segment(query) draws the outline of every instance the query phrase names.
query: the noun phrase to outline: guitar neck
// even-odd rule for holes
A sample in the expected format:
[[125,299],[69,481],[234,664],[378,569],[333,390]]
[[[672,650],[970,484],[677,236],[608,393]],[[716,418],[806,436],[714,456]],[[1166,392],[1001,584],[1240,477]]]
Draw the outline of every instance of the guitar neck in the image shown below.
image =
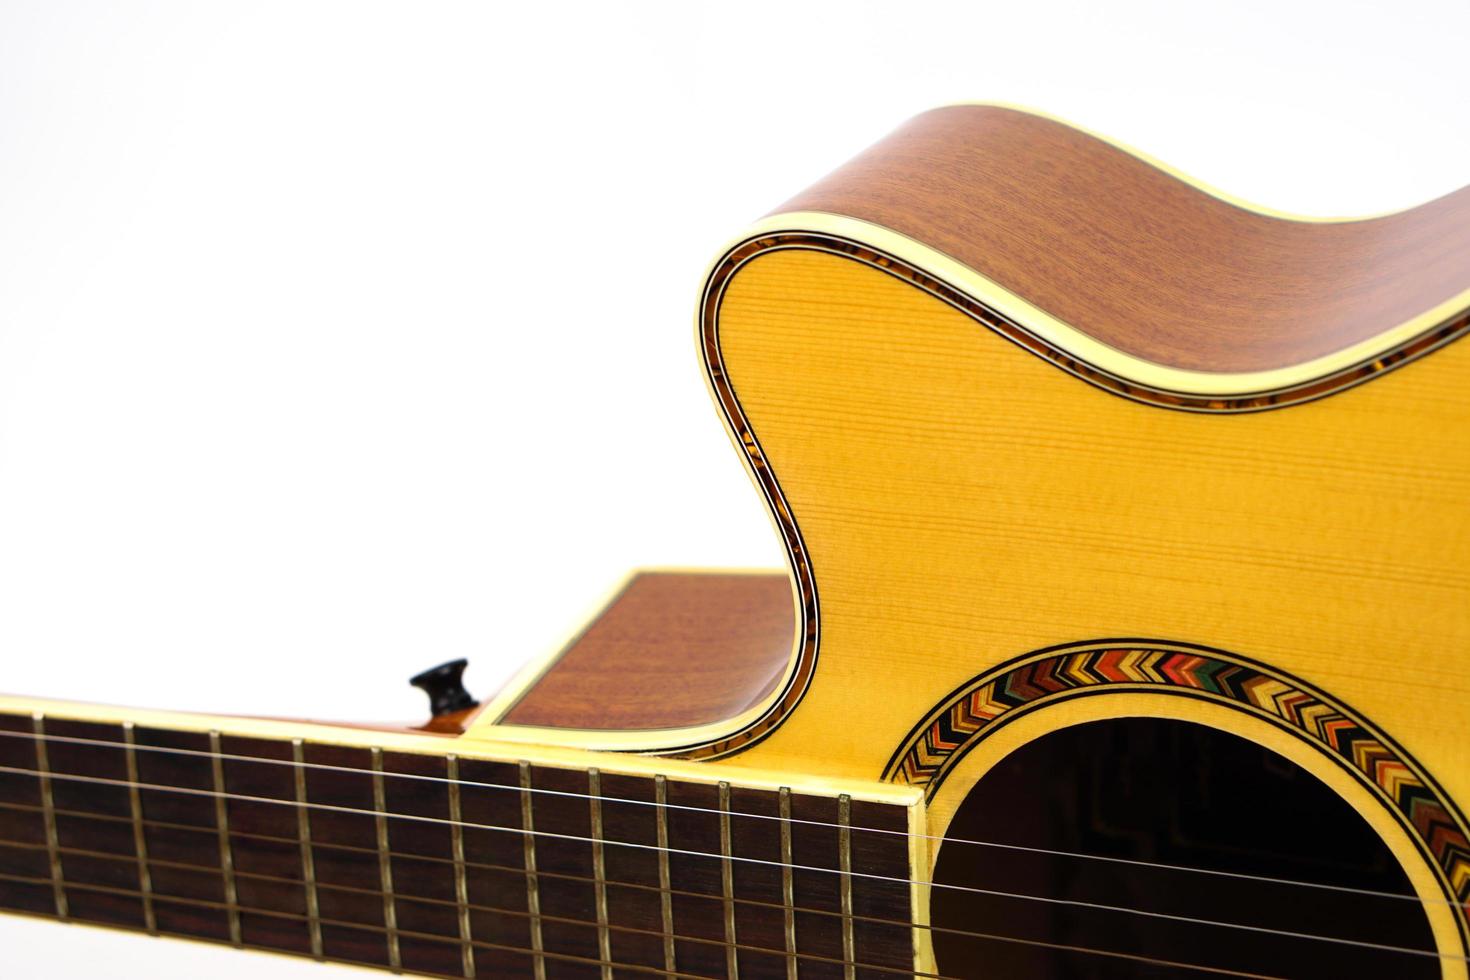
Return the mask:
[[0,713],[0,910],[430,975],[453,976],[611,977],[612,971],[679,976],[885,977],[912,973],[914,950],[908,807],[831,795],[487,758],[187,729]]

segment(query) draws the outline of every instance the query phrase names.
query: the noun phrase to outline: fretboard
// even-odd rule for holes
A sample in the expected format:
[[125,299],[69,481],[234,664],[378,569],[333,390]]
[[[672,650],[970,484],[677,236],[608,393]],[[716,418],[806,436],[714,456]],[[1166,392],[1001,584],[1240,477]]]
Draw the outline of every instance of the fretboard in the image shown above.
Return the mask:
[[903,806],[812,794],[478,758],[0,714],[0,910],[93,923],[432,976],[566,978],[663,975],[697,978],[888,978],[911,974],[914,962],[907,813]]

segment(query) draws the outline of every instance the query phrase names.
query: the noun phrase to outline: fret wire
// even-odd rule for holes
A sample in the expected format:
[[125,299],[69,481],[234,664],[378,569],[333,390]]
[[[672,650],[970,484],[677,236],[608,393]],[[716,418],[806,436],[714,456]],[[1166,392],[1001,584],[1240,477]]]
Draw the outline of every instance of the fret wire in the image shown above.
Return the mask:
[[719,815],[719,834],[721,853],[721,884],[723,900],[724,928],[726,942],[727,972],[729,980],[738,980],[738,965],[733,872],[732,855],[733,851],[730,818],[730,783],[721,780],[718,784]]
[[674,930],[672,904],[671,873],[668,849],[669,838],[667,814],[667,778],[661,774],[654,777],[656,813],[656,843],[657,849],[661,921],[664,933],[663,949],[666,971],[676,970],[676,948],[673,936]]
[[38,779],[43,811],[44,832],[47,846],[53,896],[57,917],[65,922],[69,917],[69,912],[64,871],[61,860],[59,834],[57,825],[49,759],[45,737],[45,723],[43,714],[38,712],[31,716],[37,763],[36,775]]
[[[286,885],[300,884],[295,878],[258,872],[236,871],[237,879],[256,880]],[[400,892],[395,894],[396,901],[407,901],[440,907],[459,907],[459,902],[425,896],[407,895]],[[357,886],[322,882],[320,888],[327,890],[380,898],[381,892]],[[612,924],[608,927],[613,930],[642,932],[667,938],[719,944],[718,940],[704,940],[676,935],[671,928],[666,932],[639,929]],[[127,861],[127,856],[75,848],[62,847],[62,853],[104,860]],[[468,910],[530,918],[530,913],[511,908],[465,903]],[[856,916],[857,921],[910,928],[930,928],[925,925],[878,918]],[[592,878],[572,874],[541,871],[538,876],[581,882],[592,882]],[[190,870],[201,870],[199,866],[181,862],[153,859],[158,866]],[[657,887],[628,882],[609,882],[616,887],[647,891],[658,891]],[[560,921],[572,924],[586,925],[585,921],[544,914],[538,916],[547,921]],[[736,898],[737,903],[777,909],[781,906],[756,900]],[[683,897],[705,899],[713,897],[702,893],[674,889],[673,894]],[[164,902],[179,902],[202,901],[161,893],[157,898]],[[800,909],[805,913],[838,918],[840,913],[817,909]],[[0,845],[24,849],[37,849],[45,846],[0,841]],[[487,870],[519,872],[523,869],[510,866],[479,865]],[[817,958],[835,962],[840,961],[811,954],[796,953],[799,958]],[[741,947],[763,952],[779,953],[780,951],[748,946]],[[936,931],[958,932],[935,926]],[[440,937],[449,942],[449,937]]]
[[[310,823],[310,812],[305,804],[309,801],[304,768],[298,766],[295,770],[294,789],[298,805],[297,810],[298,834],[309,924],[311,952],[314,959],[321,960],[324,954],[324,950],[320,918],[320,910]],[[292,739],[293,759],[299,763],[304,760],[304,746],[302,738]]]
[[[1250,925],[1243,923],[1219,921],[1136,908],[931,881],[852,871],[851,877],[1035,902],[1053,905],[1087,908],[1149,918],[1321,941],[1470,962],[1470,956],[1391,946]],[[575,835],[474,824],[466,824],[479,829],[522,834],[527,838],[538,837],[590,843],[590,838]],[[216,796],[222,799],[225,794],[187,788],[144,784],[143,788],[193,795]],[[57,773],[53,778],[116,785],[122,782],[113,779]],[[298,805],[293,802],[229,793],[229,799],[267,804]],[[663,852],[718,860],[720,855],[709,852],[664,847]],[[307,803],[308,807],[346,813],[373,813],[359,809],[322,804]],[[393,818],[447,825],[444,819],[396,813]],[[770,866],[781,866],[781,862],[734,855],[731,860]],[[647,850],[658,850],[656,846],[624,841],[605,841],[609,845]],[[841,870],[808,865],[792,864],[794,870],[841,874]],[[0,772],[16,772],[35,775],[33,771],[0,766]]]
[[[243,905],[242,911],[288,921],[304,922],[305,918],[298,913]],[[915,973],[910,969],[858,963],[864,969],[899,975],[954,980],[959,978],[938,978],[935,974]],[[374,932],[387,932],[383,927],[343,920],[323,919],[324,924],[336,927],[345,927]],[[132,897],[135,893],[113,886],[75,883],[73,888]],[[203,908],[221,908],[222,904],[202,899],[191,899],[160,896],[162,901]],[[454,939],[438,934],[399,930],[398,935],[452,944]],[[569,925],[585,926],[591,924],[585,919],[545,914],[539,917],[546,921]],[[711,946],[729,946],[724,941],[693,936],[674,935],[678,941]],[[480,910],[521,918],[530,918],[530,913],[510,908],[479,906]],[[657,931],[630,926],[610,925],[611,929],[621,932],[651,936],[662,935]],[[842,959],[804,952],[800,957],[813,962],[842,965]],[[580,961],[621,969],[627,965],[577,956]],[[779,955],[781,951],[758,946],[740,945],[737,949]],[[0,881],[11,880],[26,882],[45,880],[0,873]],[[669,972],[658,968],[647,968],[663,976]],[[542,955],[555,959],[558,954],[546,950]],[[426,900],[433,904],[452,904],[441,901]],[[475,946],[492,945],[475,941]],[[712,977],[699,980],[726,980]],[[293,883],[293,879],[274,879]],[[515,951],[525,953],[524,949],[516,948]]]
[[[1148,861],[1014,844],[923,834],[874,827],[852,826],[851,832],[881,834],[955,845],[967,845],[1213,876],[1363,895],[1369,897],[1470,908],[1469,902],[1368,889]],[[124,748],[124,743],[47,734],[45,741]],[[139,744],[137,750],[184,755],[209,756],[209,752]],[[364,775],[370,771],[358,768],[306,762],[306,768]],[[280,765],[294,765],[291,761],[225,754],[223,759]],[[584,794],[543,788],[525,788],[525,792],[581,799]],[[499,784],[464,781],[463,786],[503,791],[522,792],[516,787]],[[418,774],[389,772],[385,777],[443,782],[441,777]],[[644,806],[657,805],[646,800],[604,796],[602,801]],[[836,823],[791,817],[792,824],[836,828]],[[717,812],[704,807],[680,804],[664,804],[669,809],[706,813]],[[732,811],[731,817],[771,820],[781,819],[771,815]],[[35,737],[23,732],[0,731],[0,737],[29,738]],[[0,768],[0,771],[29,772],[25,770]]]
[[[227,761],[241,761],[266,765],[295,766],[295,761],[225,753],[220,756]],[[47,734],[46,741],[122,748],[124,743]],[[304,768],[350,774],[369,775],[372,770],[323,763],[301,762]],[[208,757],[211,753],[198,750],[138,744],[137,750],[169,754]],[[540,787],[525,787],[524,791],[543,796],[556,796],[579,800],[585,799],[586,794]],[[446,778],[419,773],[385,772],[384,777],[391,779],[403,779],[433,782],[445,782]],[[517,786],[464,780],[461,786],[519,793],[523,790]],[[687,804],[668,803],[663,805],[666,809],[705,814],[715,814],[719,810]],[[659,804],[638,798],[602,796],[601,801],[651,807]],[[906,832],[873,827],[853,826],[854,831],[913,837],[927,837]],[[768,814],[752,813],[731,810],[732,818],[775,820],[780,818]],[[835,828],[836,823],[792,817],[793,824]],[[0,731],[0,737],[32,737],[23,733]],[[956,841],[999,847],[1010,846],[976,841]],[[1057,852],[1065,856],[1086,857],[1091,855]],[[1384,893],[1393,897],[1413,897]],[[1315,883],[1303,882],[1307,886]]]
[[[177,938],[209,945],[230,945],[226,942],[208,936],[162,929],[159,935],[165,938]],[[348,958],[326,955],[321,962],[366,970],[382,969],[378,965]],[[616,969],[665,977],[672,976],[663,970],[634,964],[614,963]],[[547,956],[579,965],[597,965],[597,961],[568,954],[547,953]],[[523,949],[514,946],[477,941],[477,948],[514,953],[525,953]],[[45,913],[6,909],[2,914],[47,921],[54,921]],[[672,975],[677,980],[720,980],[702,975],[680,973]],[[287,952],[274,947],[245,945],[244,949],[275,954]],[[415,975],[455,980],[455,975],[423,971],[418,971]],[[98,922],[87,921],[85,925],[129,931],[129,927],[117,927]],[[345,927],[360,929],[368,928],[346,922]]]
[[605,961],[601,970],[602,980],[612,980],[611,953],[605,858],[603,842],[603,825],[600,790],[600,771],[594,767],[587,771],[589,790],[588,800],[590,832],[593,839],[592,854],[594,881],[595,910],[600,958]]
[[374,747],[371,752],[376,835],[385,929],[385,939],[390,970],[401,973],[401,957],[393,885],[392,865],[383,774],[382,749]]
[[844,970],[845,980],[855,980],[855,970],[853,964],[855,957],[855,939],[852,916],[853,905],[851,854],[851,801],[849,795],[843,794],[838,797],[840,892],[840,904],[842,915],[842,938],[845,963]]
[[[927,922],[905,921],[855,914],[850,917],[857,923],[902,927],[965,937],[1051,947],[1055,944],[1038,943],[1020,938],[933,925]],[[1464,961],[1466,957],[1414,949],[1348,941],[1324,937],[1302,936],[1307,939],[1320,939],[1333,942],[1341,941],[1386,951]],[[62,847],[62,853],[89,857],[123,861],[130,860],[126,856],[73,848]],[[237,872],[238,877],[269,881],[285,884],[297,884],[296,879],[260,873]],[[376,897],[379,893],[370,889],[338,884],[322,883],[321,888]],[[505,909],[493,906],[471,905],[472,910],[530,918],[529,913],[513,909]],[[540,871],[539,876],[586,883],[593,881],[589,876],[545,871]],[[524,869],[513,866],[468,862],[468,866],[491,871],[521,873]],[[424,896],[409,896],[398,894],[399,899],[441,906],[451,906],[456,903]],[[1185,966],[1191,969],[1228,975],[1255,976],[1209,967],[1149,960],[1175,966]],[[1081,947],[1062,946],[1057,948],[1096,953],[1100,955],[1134,958],[1132,954]],[[779,910],[786,907],[779,904],[737,897],[735,901],[740,904]],[[649,935],[661,935],[670,941],[675,938],[682,940],[719,944],[719,941],[673,935],[671,929],[662,933],[649,931]],[[794,911],[833,918],[843,918],[842,914],[822,909],[797,907]],[[202,870],[200,866],[186,863],[153,859],[154,864],[189,870]],[[614,882],[617,887],[648,891],[663,891],[653,886],[629,882]],[[29,844],[0,840],[0,846],[28,849],[43,849],[44,845]],[[45,879],[0,874],[0,880],[44,883]],[[673,889],[670,893],[683,897],[706,899],[712,897],[704,893]],[[198,901],[169,895],[158,895],[159,901],[187,903]],[[346,850],[375,853],[372,849],[356,848],[346,845],[317,844],[324,847],[336,847]],[[800,959],[827,959],[835,964],[843,961],[798,952],[794,955]],[[290,843],[289,839],[256,834],[259,839]],[[612,929],[626,931],[644,931],[613,924]],[[858,963],[859,968],[883,970],[887,968]],[[79,888],[105,889],[107,887],[75,884]],[[558,917],[550,915],[538,916],[549,921],[559,921]],[[569,924],[589,924],[581,920],[566,919]],[[781,951],[758,948],[760,952],[780,953]],[[430,861],[446,861],[442,859],[424,857],[419,859]],[[224,907],[217,903],[212,903],[209,907]],[[124,894],[131,894],[124,890],[112,889]],[[5,909],[7,914],[18,910]]]
[[796,954],[797,942],[794,897],[794,877],[791,865],[793,856],[790,815],[791,811],[791,790],[787,787],[781,787],[778,793],[778,812],[782,820],[780,827],[780,845],[784,928],[787,956],[787,980],[798,980]]
[[[215,835],[215,828],[153,820],[144,820],[145,828]],[[231,829],[231,839],[253,840],[291,845],[298,843],[297,838],[247,832]],[[56,814],[110,822],[129,822],[130,818],[57,807]],[[313,847],[377,856],[377,848],[314,840]],[[466,860],[466,868],[523,873],[523,867],[485,863]],[[453,859],[423,854],[391,853],[395,857],[410,857],[416,861],[453,865]],[[182,869],[208,871],[210,866],[181,862],[170,862],[150,857],[150,863],[157,865],[171,865]],[[0,801],[0,809],[39,813],[42,807]],[[30,849],[45,849],[45,844],[35,845],[0,838],[0,846]],[[519,829],[462,822],[461,826],[520,834]],[[643,887],[656,890],[655,886],[643,886],[629,882],[611,881],[608,883],[626,887]],[[132,860],[130,856],[95,852],[96,856]],[[539,877],[558,877],[558,873],[543,870],[538,872]],[[60,852],[83,854],[82,850],[63,846]],[[588,876],[559,876],[587,882],[594,881]],[[235,878],[250,877],[249,873],[235,869]],[[319,888],[342,887],[319,882]],[[616,845],[620,842],[604,840],[605,844]],[[369,813],[373,811],[347,811],[355,813]],[[294,883],[300,883],[295,879],[282,879]],[[398,891],[398,898],[406,897]]]
[[[62,846],[61,853],[103,860],[131,861],[126,855]],[[259,872],[236,871],[237,879],[259,880],[289,885],[300,884],[296,878]],[[382,892],[362,887],[321,881],[318,888],[380,898]],[[399,901],[410,901],[447,907],[457,907],[459,903],[445,899],[405,894],[399,890],[394,897]],[[924,924],[855,915],[856,921],[877,924],[921,928],[930,928]],[[589,876],[543,870],[537,873],[539,877],[590,883],[594,880]],[[189,871],[208,871],[201,866],[183,862],[152,858],[153,865]],[[664,891],[657,886],[612,880],[607,883],[612,887],[655,892]],[[517,866],[467,863],[467,867],[492,871],[523,873],[523,869]],[[26,850],[44,849],[45,845],[0,840],[0,846]],[[778,904],[736,897],[735,903],[780,910],[783,906]],[[705,893],[669,888],[671,894],[681,897],[708,899],[714,897]],[[839,919],[841,913],[824,910],[802,908],[797,911]],[[500,912],[509,910],[469,903],[465,906],[472,911]],[[179,900],[178,896],[161,893],[157,897],[163,901]],[[428,861],[436,859],[415,855],[413,859]],[[287,842],[286,838],[263,838]],[[318,847],[333,846],[317,843]]]
[[476,975],[467,879],[459,781],[458,757],[450,753],[446,758],[446,772],[449,778],[448,793],[448,803],[451,822],[451,853],[454,866],[455,888],[464,975],[472,980]]
[[[679,980],[721,980],[707,975],[683,973],[671,974],[659,968],[617,962],[611,965],[616,969],[673,977]],[[601,965],[597,959],[545,950],[541,955],[549,959],[587,965]],[[384,927],[342,920],[324,919],[324,924],[336,927],[376,933],[384,932]],[[169,897],[161,900],[191,907],[214,909],[223,909],[225,904],[204,900]],[[286,921],[301,922],[305,919],[298,914],[250,907],[248,912]],[[135,893],[117,887],[97,885],[76,885],[78,889],[135,898]],[[526,953],[525,948],[476,940],[474,947],[516,953]],[[400,929],[399,935],[410,938],[438,942],[446,942],[446,936]],[[48,879],[0,873],[0,880],[26,884],[46,884]],[[162,931],[162,935],[215,943],[220,941],[207,936],[184,932]],[[374,964],[342,958],[328,958],[331,962],[360,967],[374,968]],[[5,908],[4,913],[49,919],[43,914]],[[257,944],[247,944],[245,948],[252,948],[275,953],[290,952],[279,948]],[[931,980],[961,980],[927,973],[915,975]],[[581,920],[567,919],[566,923],[585,925]],[[710,940],[691,939],[694,942],[718,942]],[[1262,980],[1278,980],[1278,978],[1262,978]],[[116,927],[128,931],[126,926]]]
[[238,947],[242,945],[242,932],[234,870],[228,816],[228,797],[226,792],[221,751],[221,734],[217,731],[210,731],[209,736],[216,822],[223,887],[226,900],[226,910],[231,944]]
[[528,921],[533,955],[533,969],[536,980],[546,980],[546,968],[541,924],[542,920],[540,905],[539,880],[537,872],[533,804],[529,791],[532,782],[530,763],[523,760],[518,763],[519,781],[521,789],[521,809],[523,840],[523,858],[525,866],[528,912],[530,917]]
[[[680,897],[707,899],[714,897],[705,893],[614,880],[607,883],[612,887],[666,893]],[[63,846],[60,853],[103,860],[132,861],[127,855]],[[259,872],[237,871],[235,878],[266,881],[289,885],[300,884],[296,878]],[[380,897],[380,891],[362,887],[319,881],[319,889]],[[928,924],[854,915],[856,922],[929,929]],[[400,891],[395,894],[397,901],[410,901],[456,908],[458,903],[444,899],[405,894]],[[191,863],[155,858],[150,859],[153,865],[188,871],[209,871],[207,867]],[[466,862],[467,868],[490,871],[523,874],[525,869],[517,866]],[[589,876],[540,870],[537,877],[589,883],[594,880]],[[737,897],[736,904],[780,910],[786,907],[781,904]],[[0,840],[0,846],[24,850],[44,850],[46,845]],[[812,908],[797,908],[796,911],[839,919],[842,913]],[[315,842],[314,847],[331,847],[376,855],[376,850]],[[466,907],[472,911],[501,912],[499,908],[468,903]],[[259,835],[253,839],[291,843],[291,839]],[[447,859],[413,855],[414,860],[448,863]],[[180,900],[177,896],[160,893],[158,899],[164,901]],[[947,931],[940,927],[931,927],[937,931]]]
[[151,935],[157,935],[156,913],[153,906],[152,885],[140,792],[137,785],[139,781],[139,771],[136,754],[134,725],[130,721],[123,726],[126,745],[125,756],[126,773],[129,781],[128,793],[135,853],[138,867],[139,886],[141,891],[146,931]]

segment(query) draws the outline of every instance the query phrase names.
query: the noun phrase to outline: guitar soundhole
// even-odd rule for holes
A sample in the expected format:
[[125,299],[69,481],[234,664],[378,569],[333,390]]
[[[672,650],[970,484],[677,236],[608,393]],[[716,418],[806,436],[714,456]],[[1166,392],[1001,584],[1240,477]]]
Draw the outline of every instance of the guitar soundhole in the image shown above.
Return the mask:
[[[1043,901],[935,887],[931,907],[938,971],[946,977],[1091,978],[1209,976],[1184,965],[1270,977],[1440,977],[1438,958],[1333,941],[1340,940],[1427,951],[1434,949],[1427,919],[1400,865],[1370,827],[1343,799],[1307,771],[1245,739],[1187,722],[1140,718],[1082,724],[1034,740],[1005,759],[984,777],[961,806],[939,852],[935,882],[1053,900]],[[1144,862],[1134,864],[965,844],[958,841],[983,841]],[[1276,880],[1194,873],[1149,865],[1173,865]],[[1199,920],[1191,922],[1114,910],[1140,910]],[[1273,932],[1233,928],[1215,923],[1233,923]],[[1141,958],[1109,957],[1082,948]],[[1283,931],[1324,938],[1289,937]]]

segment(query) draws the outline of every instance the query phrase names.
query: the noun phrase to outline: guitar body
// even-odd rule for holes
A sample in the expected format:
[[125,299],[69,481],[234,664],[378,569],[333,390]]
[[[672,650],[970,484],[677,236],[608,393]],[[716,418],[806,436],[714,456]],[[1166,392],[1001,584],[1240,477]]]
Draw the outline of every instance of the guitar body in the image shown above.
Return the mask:
[[[1236,734],[1280,753],[1331,785],[1390,843],[1427,901],[1445,898],[1434,871],[1453,881],[1462,900],[1470,876],[1463,836],[1434,854],[1434,833],[1405,833],[1415,815],[1399,781],[1438,782],[1449,831],[1449,801],[1470,798],[1466,700],[1470,692],[1470,539],[1465,516],[1470,493],[1470,347],[1454,344],[1419,363],[1348,391],[1284,409],[1248,414],[1176,411],[1130,400],[1071,377],[934,296],[882,270],[833,253],[791,250],[756,259],[726,293],[719,324],[726,374],[795,521],[813,577],[821,631],[811,687],[789,719],[744,758],[771,767],[854,775],[864,771],[930,788],[928,826],[938,836],[984,773],[1029,740],[1083,721],[1135,716],[1177,719]],[[1213,681],[1215,664],[1245,664],[1264,681],[1244,692]],[[1355,756],[1370,731],[1389,733],[1400,748],[1390,756]],[[1440,938],[1456,949],[1460,924],[1443,915]],[[1154,651],[1174,651],[1177,676]]]
[[[1438,949],[1463,956],[1470,867],[1459,800],[1470,800],[1470,397],[1470,347],[1448,342],[1464,330],[1470,270],[1470,196],[1463,192],[1413,212],[1362,222],[1304,222],[1248,210],[1062,124],[1000,107],[947,108],[920,118],[759,225],[714,266],[701,306],[700,341],[714,392],[789,545],[806,625],[785,693],[757,723],[664,735],[665,748],[704,735],[692,755],[731,753],[764,769],[886,779],[926,790],[928,832],[939,839],[988,772],[1032,741],[1071,727],[1124,718],[1168,719],[1248,740],[1321,780],[1379,836],[1422,899]],[[1290,800],[1257,798],[1248,805],[1277,809],[1284,851],[1327,831],[1293,822]],[[1446,960],[1446,975],[1463,975],[1464,961]]]
[[[937,976],[1468,976],[1470,711],[1470,346],[1456,341],[1470,320],[1470,190],[1404,213],[1355,222],[1293,220],[1229,201],[1119,147],[1039,116],[999,107],[957,106],[924,115],[736,240],[713,266],[698,308],[698,342],[713,394],[790,553],[789,575],[671,573],[634,579],[562,652],[531,669],[450,737],[457,753],[742,787],[804,786],[906,809],[907,887],[914,971]],[[861,961],[865,925],[857,921],[829,961],[725,968],[718,976],[887,976]],[[446,736],[403,733],[393,748],[442,753]],[[265,732],[242,722],[194,719],[185,727]],[[363,737],[325,728],[305,736],[354,745]],[[800,917],[788,921],[784,949],[797,948]]]

